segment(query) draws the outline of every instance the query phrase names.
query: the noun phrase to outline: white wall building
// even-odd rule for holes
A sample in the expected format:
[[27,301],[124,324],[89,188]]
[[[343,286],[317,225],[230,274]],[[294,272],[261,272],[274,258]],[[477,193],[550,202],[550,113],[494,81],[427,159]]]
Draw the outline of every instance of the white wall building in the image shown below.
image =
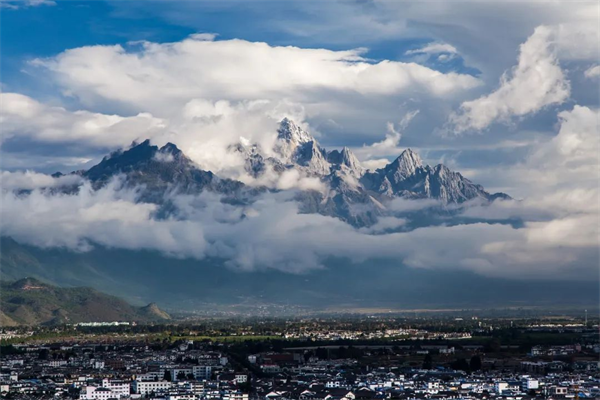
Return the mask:
[[102,387],[109,389],[114,393],[119,395],[121,397],[129,396],[131,393],[131,381],[115,380],[106,378],[102,380]]
[[133,382],[132,388],[134,393],[139,394],[145,395],[162,390],[167,390],[171,388],[171,382],[167,381],[137,381],[137,380]]
[[117,398],[124,397],[119,394],[114,392],[107,388],[95,386],[86,386],[82,388],[79,399],[82,400],[104,400],[113,399]]

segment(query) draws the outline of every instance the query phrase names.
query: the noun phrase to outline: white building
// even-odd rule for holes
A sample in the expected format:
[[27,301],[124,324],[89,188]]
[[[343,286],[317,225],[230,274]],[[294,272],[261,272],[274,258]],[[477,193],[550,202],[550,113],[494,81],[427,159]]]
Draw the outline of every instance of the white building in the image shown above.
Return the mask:
[[247,393],[235,392],[230,392],[223,394],[222,399],[223,400],[247,400],[249,399],[249,395]]
[[534,390],[539,389],[539,381],[535,379],[527,378],[522,381],[522,390],[525,391]]
[[120,398],[121,396],[107,388],[94,386],[86,386],[81,389],[79,400],[106,400],[111,399]]
[[102,380],[102,387],[109,389],[114,393],[118,395],[117,397],[125,397],[131,395],[131,385],[130,381],[116,380],[106,378]]
[[188,376],[193,375],[193,368],[172,368],[170,371],[172,381],[174,382],[179,381],[184,381],[189,379]]
[[499,394],[502,394],[502,392],[508,389],[508,383],[506,382],[496,382],[495,385],[495,392]]
[[171,388],[171,382],[167,381],[137,381],[137,380],[133,382],[132,388],[134,393],[144,395],[163,390],[167,390]]

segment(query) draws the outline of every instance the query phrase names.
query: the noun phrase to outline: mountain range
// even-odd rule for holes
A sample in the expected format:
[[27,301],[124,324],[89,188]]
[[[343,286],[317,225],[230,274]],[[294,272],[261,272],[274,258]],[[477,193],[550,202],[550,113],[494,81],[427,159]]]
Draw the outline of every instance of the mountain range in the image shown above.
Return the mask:
[[[439,203],[438,211],[449,211],[445,206],[476,200],[491,202],[497,199],[511,199],[508,195],[501,193],[488,193],[484,188],[441,164],[433,166],[424,165],[419,155],[410,149],[406,149],[398,157],[383,168],[372,171],[364,168],[350,149],[326,151],[314,137],[286,117],[280,123],[274,148],[269,153],[256,144],[240,143],[229,147],[230,151],[243,157],[245,171],[259,182],[264,175],[279,176],[287,171],[296,170],[300,176],[318,179],[322,186],[321,190],[302,190],[296,196],[302,213],[317,213],[338,218],[357,227],[373,225],[378,217],[389,213],[388,204],[394,199],[433,199]],[[129,149],[114,152],[88,170],[73,172],[92,182],[94,188],[100,188],[117,175],[123,176],[127,186],[142,188],[139,200],[164,205],[162,212],[167,213],[170,208],[165,196],[174,192],[182,194],[198,194],[206,190],[223,196],[223,201],[239,204],[251,203],[261,192],[282,190],[264,185],[249,185],[236,180],[220,177],[210,171],[204,171],[171,142],[159,148],[151,143],[149,139],[138,144],[134,143]]]

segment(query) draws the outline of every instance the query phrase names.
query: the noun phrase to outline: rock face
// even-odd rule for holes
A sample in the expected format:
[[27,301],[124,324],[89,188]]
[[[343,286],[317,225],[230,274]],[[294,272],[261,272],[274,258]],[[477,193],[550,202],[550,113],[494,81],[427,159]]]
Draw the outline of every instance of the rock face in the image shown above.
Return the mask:
[[95,188],[103,187],[114,176],[124,176],[127,185],[131,187],[143,187],[141,200],[158,203],[162,202],[166,193],[172,191],[188,194],[196,194],[206,190],[230,196],[241,196],[244,186],[241,182],[234,181],[227,179],[221,179],[211,172],[200,169],[172,143],[168,143],[160,148],[150,144],[149,139],[139,144],[133,144],[130,149],[113,153],[106,157],[97,165],[82,173],[83,177],[89,179]]
[[485,191],[481,185],[474,184],[459,173],[452,171],[442,164],[432,167],[428,165],[423,166],[420,156],[408,148],[395,160],[383,168],[365,174],[361,180],[365,188],[388,197],[427,198],[439,200],[442,204],[459,203],[478,198],[491,201],[497,198],[509,198],[504,194],[491,194]]
[[328,152],[320,146],[314,137],[287,118],[281,121],[274,150],[277,157],[267,158],[261,155],[261,149],[257,146],[242,146],[246,161],[246,169],[252,176],[257,177],[266,170],[266,166],[270,165],[275,171],[280,173],[289,169],[297,169],[302,175],[319,178],[327,189],[327,193],[302,193],[296,197],[300,200],[303,212],[316,213],[337,217],[358,226],[368,225],[374,222],[378,216],[385,213],[385,202],[396,197],[415,199],[436,199],[443,205],[454,203],[458,204],[473,199],[492,201],[498,198],[510,198],[503,193],[491,194],[462,176],[440,164],[433,167],[424,165],[419,155],[410,149],[405,150],[400,156],[383,168],[373,171],[367,171],[347,146],[340,151],[334,150]]
[[365,170],[362,166],[359,161],[353,153],[346,147],[344,147],[341,152],[334,150],[328,153],[327,158],[329,162],[334,170],[339,170],[348,174],[356,178],[360,178],[364,174]]
[[139,309],[139,314],[150,320],[170,320],[171,316],[167,313],[159,308],[156,303],[151,303],[146,306]]
[[[441,164],[434,166],[424,165],[418,154],[409,148],[383,168],[373,171],[367,171],[350,149],[326,151],[314,137],[287,118],[281,121],[273,150],[266,153],[258,144],[240,143],[229,147],[229,151],[239,153],[244,160],[244,169],[251,177],[258,178],[267,173],[281,174],[290,170],[296,170],[299,176],[319,179],[324,190],[296,191],[295,198],[300,202],[300,210],[305,213],[317,213],[338,218],[359,227],[375,223],[378,217],[389,213],[385,205],[395,198],[422,199],[437,199],[441,207],[450,204],[459,204],[472,199],[487,201],[510,198],[502,193],[490,194],[481,187]],[[124,151],[118,151],[106,157],[97,165],[88,170],[76,172],[91,181],[94,188],[100,188],[115,176],[121,176],[127,186],[140,188],[140,201],[161,204],[161,212],[168,213],[171,206],[167,195],[172,193],[197,194],[204,191],[213,192],[221,196],[224,201],[234,204],[251,204],[259,193],[277,189],[249,187],[238,181],[220,178],[211,172],[202,170],[171,142],[158,149],[147,140]]]

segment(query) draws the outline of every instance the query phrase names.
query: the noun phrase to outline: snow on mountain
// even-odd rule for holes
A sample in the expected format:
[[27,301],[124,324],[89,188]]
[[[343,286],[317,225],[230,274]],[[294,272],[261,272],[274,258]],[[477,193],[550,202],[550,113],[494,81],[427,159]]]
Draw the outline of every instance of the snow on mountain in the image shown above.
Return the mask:
[[311,135],[286,117],[280,123],[277,133],[277,141],[274,150],[280,156],[282,161],[291,160],[299,147],[306,144],[317,141]]
[[346,172],[354,177],[359,178],[364,174],[365,170],[362,166],[359,161],[353,153],[346,147],[344,147],[341,152],[337,150],[334,150],[328,153],[327,158],[332,165],[334,169],[341,170]]
[[195,194],[208,190],[228,196],[242,197],[242,193],[245,189],[243,183],[227,179],[222,179],[211,172],[202,170],[190,159],[175,145],[171,143],[159,148],[147,140],[139,144],[134,143],[130,149],[113,153],[103,159],[100,163],[81,173],[82,177],[89,179],[95,188],[102,187],[111,179],[117,176],[124,176],[126,186],[143,188],[141,192],[141,200],[156,203],[162,203],[166,193],[173,191],[189,194]]
[[485,191],[482,186],[473,183],[459,173],[452,171],[441,163],[435,166],[423,165],[421,158],[412,149],[407,149],[395,160],[383,168],[365,174],[361,180],[365,188],[388,197],[428,198],[440,200],[443,204],[454,203],[460,203],[477,198],[492,200],[498,197],[508,197],[502,193],[493,195]]
[[[272,152],[266,152],[258,145],[245,142],[230,146],[229,151],[240,153],[245,161],[244,168],[251,177],[258,178],[267,173],[281,174],[294,169],[298,175],[320,180],[324,190],[301,190],[294,194],[302,212],[323,214],[341,219],[356,226],[365,226],[375,224],[378,217],[387,214],[386,204],[395,198],[422,199],[436,199],[442,205],[463,203],[474,198],[489,201],[511,198],[503,193],[489,194],[483,187],[472,182],[441,164],[434,166],[425,165],[417,153],[408,149],[383,168],[368,172],[349,149],[327,151],[307,132],[288,119],[283,119],[278,130],[276,143]],[[168,195],[174,192],[192,194],[209,191],[219,194],[227,201],[236,204],[251,204],[258,194],[268,191],[279,191],[273,187],[252,187],[231,179],[223,179],[209,171],[202,170],[171,142],[158,149],[147,140],[139,144],[134,144],[130,149],[113,153],[88,170],[76,173],[90,180],[95,188],[101,187],[114,176],[123,176],[127,186],[142,187],[140,200],[164,205],[168,210]]]

